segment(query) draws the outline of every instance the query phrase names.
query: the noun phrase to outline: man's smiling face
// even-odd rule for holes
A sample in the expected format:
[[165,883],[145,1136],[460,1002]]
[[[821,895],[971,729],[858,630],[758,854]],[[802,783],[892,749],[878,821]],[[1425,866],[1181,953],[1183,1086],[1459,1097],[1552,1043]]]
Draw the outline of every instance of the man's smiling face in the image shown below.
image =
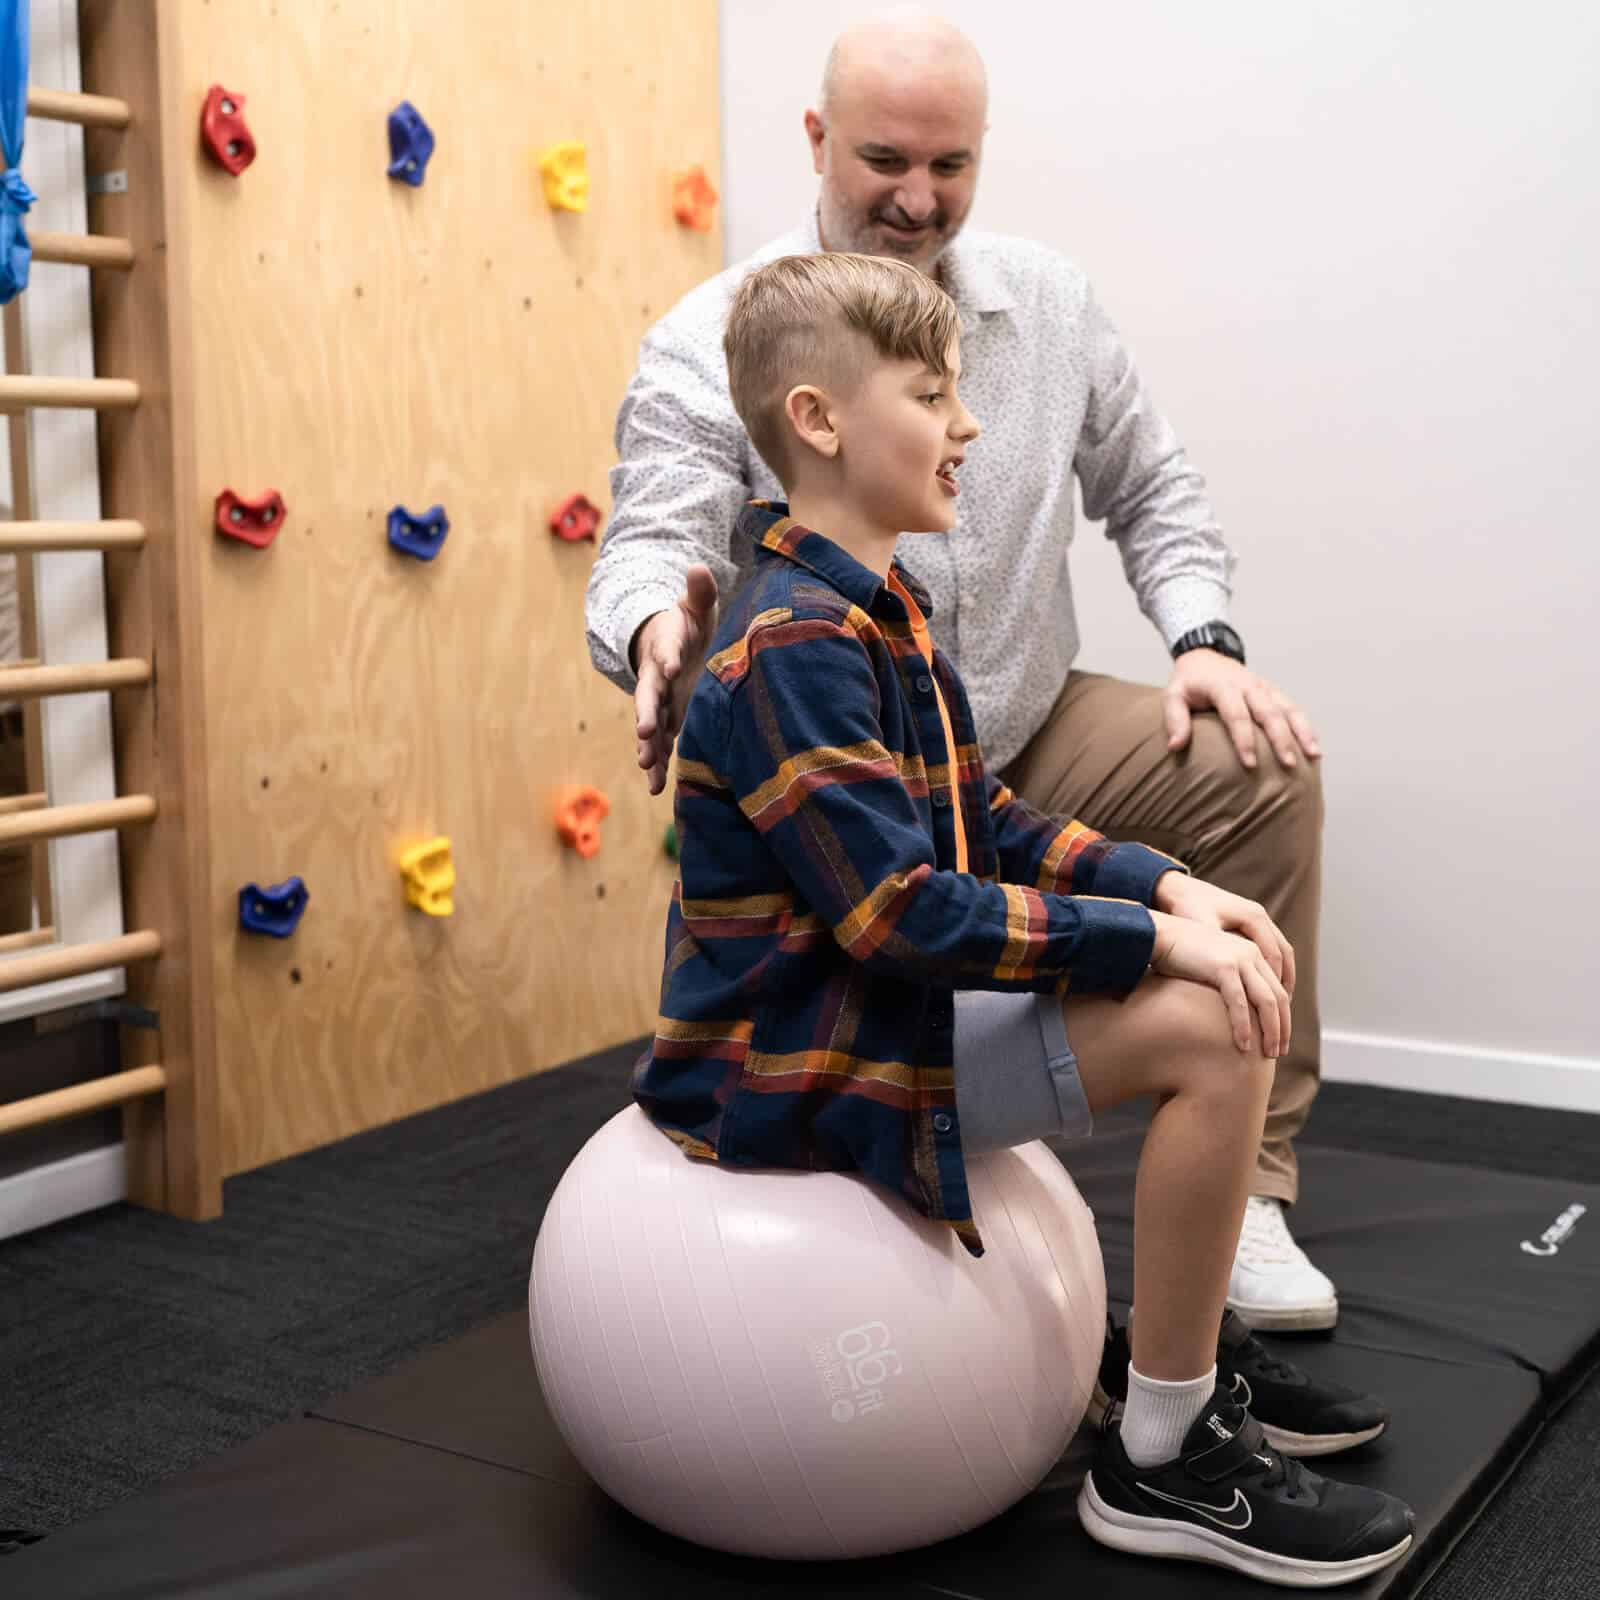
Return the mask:
[[819,212],[823,242],[827,248],[894,257],[929,272],[963,225],[974,198],[986,115],[986,92],[981,66],[961,51],[891,50],[853,52],[831,71],[822,111],[805,115],[816,170],[822,178]]

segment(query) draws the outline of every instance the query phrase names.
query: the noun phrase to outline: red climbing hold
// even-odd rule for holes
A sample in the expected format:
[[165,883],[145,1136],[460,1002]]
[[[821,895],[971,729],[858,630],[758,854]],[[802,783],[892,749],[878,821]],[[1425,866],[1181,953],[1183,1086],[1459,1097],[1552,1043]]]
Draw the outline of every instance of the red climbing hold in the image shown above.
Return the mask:
[[559,538],[573,542],[594,539],[602,514],[582,493],[571,496],[560,504],[550,516],[550,531]]
[[286,508],[279,492],[271,489],[253,500],[243,499],[230,489],[224,489],[215,499],[215,527],[217,532],[261,549],[271,545],[286,518]]
[[243,116],[244,96],[227,90],[218,84],[213,84],[207,94],[201,114],[201,137],[208,151],[224,169],[236,177],[255,159],[256,145]]

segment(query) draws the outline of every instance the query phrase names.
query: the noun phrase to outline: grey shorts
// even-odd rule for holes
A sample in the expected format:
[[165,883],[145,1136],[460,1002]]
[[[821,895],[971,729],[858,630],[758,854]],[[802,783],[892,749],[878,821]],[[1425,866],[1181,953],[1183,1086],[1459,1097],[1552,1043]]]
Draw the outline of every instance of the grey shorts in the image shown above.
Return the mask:
[[1067,1037],[1059,997],[1025,993],[966,990],[955,994],[954,1037],[954,1075],[963,1153],[967,1155],[1017,1145],[1050,1135],[1085,1139],[1092,1131],[1093,1119]]

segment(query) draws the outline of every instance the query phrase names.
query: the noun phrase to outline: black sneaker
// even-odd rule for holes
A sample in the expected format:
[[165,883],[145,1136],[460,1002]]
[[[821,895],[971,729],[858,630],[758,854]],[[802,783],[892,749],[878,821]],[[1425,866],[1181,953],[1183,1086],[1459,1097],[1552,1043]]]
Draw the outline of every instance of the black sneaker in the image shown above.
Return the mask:
[[1261,1426],[1218,1385],[1174,1460],[1145,1470],[1132,1465],[1122,1446],[1120,1424],[1108,1429],[1077,1501],[1084,1530],[1099,1543],[1131,1553],[1215,1564],[1285,1587],[1329,1587],[1363,1578],[1402,1558],[1411,1546],[1415,1521],[1409,1507],[1390,1495],[1323,1478],[1267,1445]]
[[[1217,1350],[1218,1383],[1261,1423],[1267,1443],[1284,1454],[1299,1457],[1320,1456],[1346,1450],[1380,1437],[1389,1423],[1388,1410],[1375,1397],[1314,1379],[1293,1364],[1271,1352],[1231,1310],[1224,1315]],[[1106,1342],[1099,1377],[1089,1408],[1089,1420],[1102,1427],[1115,1420],[1126,1400],[1130,1351],[1128,1335],[1108,1314]]]

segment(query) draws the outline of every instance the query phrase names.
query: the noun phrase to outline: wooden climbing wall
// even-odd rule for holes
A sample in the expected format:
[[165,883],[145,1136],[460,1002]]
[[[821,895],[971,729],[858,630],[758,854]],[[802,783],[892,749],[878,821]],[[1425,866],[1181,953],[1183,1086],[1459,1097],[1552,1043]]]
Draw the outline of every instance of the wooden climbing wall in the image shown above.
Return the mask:
[[[259,155],[237,180],[196,152],[187,176],[192,259],[197,464],[192,537],[206,542],[204,637],[222,1171],[227,1175],[486,1089],[646,1032],[653,1026],[672,867],[660,848],[671,797],[650,798],[634,763],[631,702],[590,668],[582,606],[595,546],[553,540],[547,514],[573,491],[607,508],[613,416],[647,325],[720,265],[720,234],[686,230],[670,213],[673,172],[700,163],[720,185],[716,0],[589,0],[569,6],[490,0],[445,9],[430,0],[184,0],[182,109],[195,123],[212,82],[240,93]],[[400,850],[438,833],[451,838],[458,877],[453,918],[432,919],[404,904]],[[214,495],[279,490],[288,515],[273,548],[258,552],[210,533]],[[237,888],[304,877],[311,903],[293,938],[282,941],[239,933]],[[561,845],[551,821],[556,789],[569,782],[597,784],[613,802],[600,855],[586,862]],[[553,212],[536,181],[535,152],[567,138],[586,142],[592,190],[586,215]],[[387,179],[387,113],[404,98],[416,105],[438,139],[422,188]],[[441,504],[451,520],[445,548],[431,564],[399,556],[385,541],[387,509]]]

